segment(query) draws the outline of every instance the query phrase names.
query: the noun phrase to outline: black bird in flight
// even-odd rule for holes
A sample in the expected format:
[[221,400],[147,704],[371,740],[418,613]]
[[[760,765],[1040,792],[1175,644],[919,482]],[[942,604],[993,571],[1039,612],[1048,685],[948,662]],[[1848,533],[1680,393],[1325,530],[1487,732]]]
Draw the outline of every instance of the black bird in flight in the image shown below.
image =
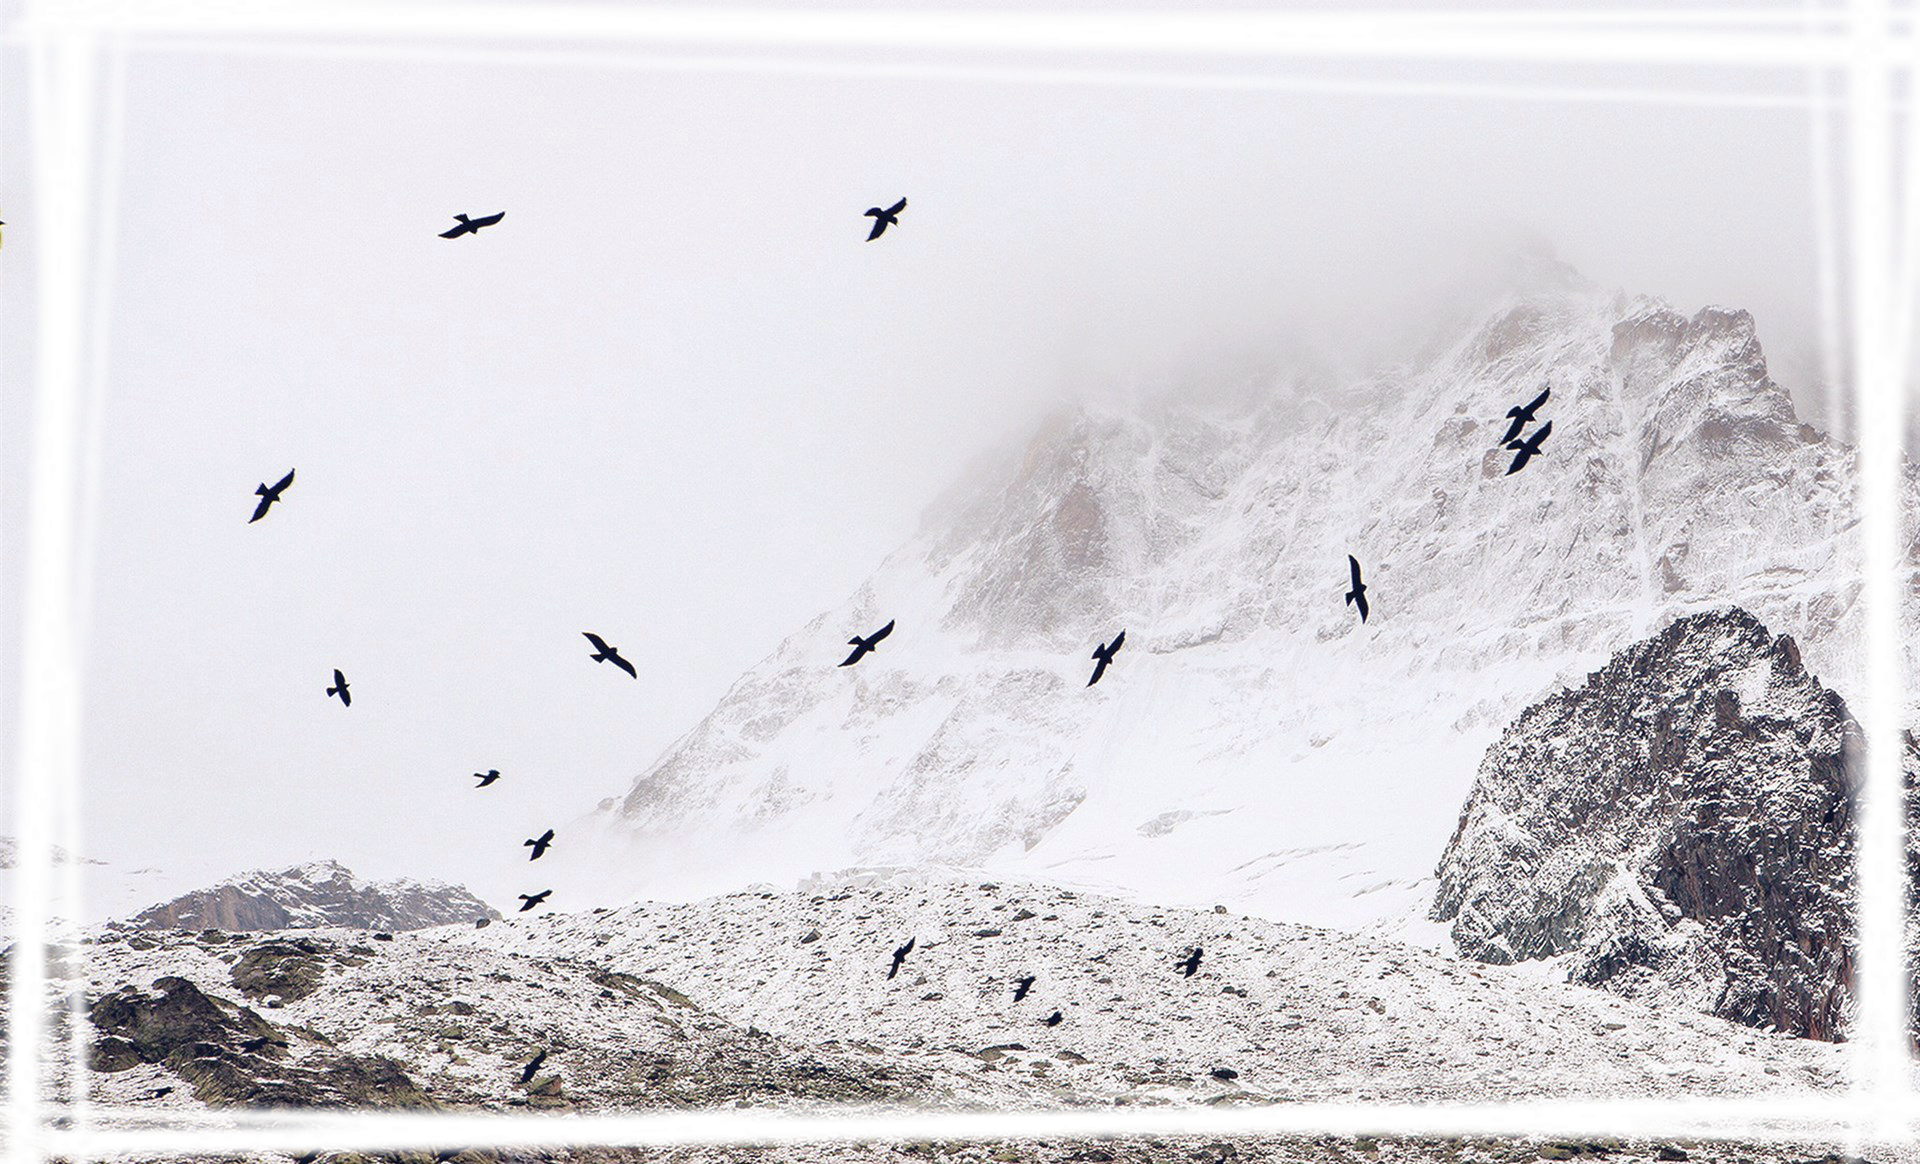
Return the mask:
[[548,1050],[543,1049],[529,1062],[524,1066],[518,1080],[519,1084],[524,1086],[531,1081],[548,1056]]
[[894,951],[891,965],[887,978],[892,979],[896,975],[908,954],[914,948],[917,938],[910,937],[909,941]]
[[348,684],[342,672],[336,668],[333,672],[334,685],[327,688],[326,693],[329,697],[337,694],[344,706],[350,706],[351,698]]
[[610,646],[599,636],[591,632],[582,632],[596,649],[596,653],[591,656],[595,661],[604,662],[610,661],[632,677],[637,678],[637,671],[631,663],[619,655],[618,649]]
[[896,204],[884,210],[878,207],[871,207],[864,215],[875,218],[875,222],[869,235],[867,241],[878,239],[888,226],[898,224],[898,216],[907,205],[907,199],[903,196]]
[[256,493],[261,499],[248,523],[258,522],[273,504],[281,499],[281,495],[293,482],[296,472],[290,469],[287,475],[274,485],[270,487],[263,482],[256,488]]
[[1552,422],[1548,421],[1524,441],[1514,440],[1507,443],[1506,448],[1514,450],[1516,454],[1507,472],[1508,476],[1521,470],[1531,458],[1541,454],[1541,444],[1551,432]]
[[1035,980],[1035,976],[1028,975],[1018,981],[1013,998],[1015,1002],[1023,1000],[1027,995]]
[[1059,1025],[1063,1020],[1063,1015],[1061,1011],[1055,1010],[1045,1021],[1045,1025],[1052,1027]]
[[1538,409],[1545,404],[1550,395],[1551,389],[1549,384],[1543,390],[1541,394],[1525,406],[1518,406],[1509,410],[1508,415],[1513,421],[1499,443],[1504,446],[1518,437],[1525,425],[1532,422]]
[[500,772],[496,769],[491,769],[485,773],[473,773],[479,782],[475,788],[483,788],[500,779]]
[[864,638],[856,636],[847,641],[855,648],[839,666],[847,666],[855,664],[865,655],[875,649],[878,643],[892,633],[896,621],[890,620],[884,627]]
[[1110,643],[1096,646],[1091,657],[1097,662],[1087,686],[1090,687],[1098,682],[1112,661],[1115,654],[1124,643],[1125,632],[1123,629]]
[[549,889],[533,895],[517,895],[523,903],[518,912],[526,912],[543,903],[550,895],[553,890]]
[[1369,605],[1365,596],[1366,586],[1362,580],[1361,567],[1353,556],[1349,554],[1351,588],[1345,595],[1347,604],[1356,606],[1363,623],[1368,619]]
[[524,841],[523,846],[532,846],[533,850],[529,860],[538,860],[550,846],[554,838],[554,830],[549,828],[541,837]]
[[467,234],[475,233],[481,229],[498,223],[504,218],[504,211],[491,215],[472,219],[466,214],[455,214],[458,225],[447,231],[441,233],[439,237],[451,239]]
[[1202,955],[1202,948],[1195,946],[1189,956],[1178,964],[1183,971],[1183,976],[1191,978],[1195,973],[1200,963]]

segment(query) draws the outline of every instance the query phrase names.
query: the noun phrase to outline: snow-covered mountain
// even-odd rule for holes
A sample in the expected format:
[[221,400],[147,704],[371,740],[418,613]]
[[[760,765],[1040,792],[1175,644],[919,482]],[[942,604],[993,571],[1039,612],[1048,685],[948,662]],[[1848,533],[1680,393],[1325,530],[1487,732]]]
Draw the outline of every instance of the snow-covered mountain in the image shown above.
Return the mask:
[[153,906],[128,919],[127,924],[144,929],[209,929],[245,931],[332,927],[395,931],[497,918],[502,915],[464,888],[439,882],[398,879],[387,881],[364,881],[335,861],[310,862],[277,872],[251,871]]
[[[1425,911],[1431,877],[1483,752],[1521,709],[1677,616],[1736,603],[1798,641],[1809,667],[1844,693],[1859,675],[1855,452],[1796,420],[1788,394],[1771,380],[1749,315],[1712,306],[1690,316],[1553,271],[1410,366],[1352,383],[1324,374],[1063,414],[1000,466],[956,487],[848,601],[797,631],[598,815],[608,834],[594,870],[627,879],[602,891],[695,892],[846,866],[935,862],[1129,893],[1161,903],[1234,902],[1268,915],[1349,927]],[[1544,455],[1509,476],[1505,412],[1551,384]],[[1349,552],[1367,570],[1373,614],[1364,626],[1342,601]],[[896,619],[898,629],[858,666],[839,668],[847,639]],[[1125,628],[1128,642],[1098,687],[1088,687],[1091,649]]]
[[1555,958],[1568,978],[1664,1006],[1690,1007],[1748,1024],[1828,1040],[1844,1033],[1853,976],[1853,806],[1860,732],[1842,700],[1805,672],[1797,646],[1737,608],[1678,619],[1652,638],[1624,649],[1576,689],[1562,691],[1523,712],[1488,752],[1441,867],[1432,917],[1447,922],[1460,952],[1492,963]]

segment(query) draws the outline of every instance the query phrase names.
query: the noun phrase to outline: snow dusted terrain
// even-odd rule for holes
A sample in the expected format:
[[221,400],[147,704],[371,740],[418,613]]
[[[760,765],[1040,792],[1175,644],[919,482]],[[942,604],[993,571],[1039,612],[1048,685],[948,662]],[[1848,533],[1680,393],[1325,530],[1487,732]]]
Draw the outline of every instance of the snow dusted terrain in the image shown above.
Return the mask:
[[[1788,1094],[1841,1088],[1843,1049],[1546,981],[1513,968],[1483,967],[1383,941],[1213,911],[1163,910],[1052,888],[947,883],[908,890],[733,895],[697,903],[542,916],[397,934],[389,942],[338,929],[277,936],[107,932],[85,950],[95,1006],[99,1099],[151,1105],[283,1101],[306,1080],[331,1080],[307,1102],[417,1103],[576,1109],[716,1103],[907,1102],[935,1107],[1259,1103],[1321,1099],[1405,1100]],[[168,1028],[164,996],[191,997],[176,979],[226,1004],[225,1016]],[[527,1086],[516,1083],[521,1067],[543,1048],[550,1055]],[[890,954],[911,936],[917,943],[890,981]],[[1197,944],[1204,957],[1191,979],[1175,965]],[[1016,979],[1036,978],[1025,1001],[1012,1001]]]
[[[1352,383],[1324,375],[1063,415],[1014,457],[955,488],[853,597],[795,633],[596,817],[604,835],[558,863],[576,900],[715,892],[757,879],[783,886],[821,868],[946,863],[1000,877],[1104,889],[1163,904],[1226,902],[1262,915],[1356,930],[1425,913],[1434,870],[1483,754],[1513,715],[1679,615],[1737,604],[1798,642],[1810,670],[1844,694],[1859,676],[1854,452],[1796,420],[1787,394],[1769,378],[1750,317],[1713,307],[1690,316],[1553,272],[1414,366]],[[1542,458],[1508,476],[1504,413],[1552,385],[1539,419],[1555,425]],[[1366,567],[1374,615],[1364,626],[1341,601],[1348,552]],[[846,640],[895,618],[899,629],[859,666],[837,668]],[[1128,642],[1099,686],[1087,687],[1091,647],[1125,628]]]

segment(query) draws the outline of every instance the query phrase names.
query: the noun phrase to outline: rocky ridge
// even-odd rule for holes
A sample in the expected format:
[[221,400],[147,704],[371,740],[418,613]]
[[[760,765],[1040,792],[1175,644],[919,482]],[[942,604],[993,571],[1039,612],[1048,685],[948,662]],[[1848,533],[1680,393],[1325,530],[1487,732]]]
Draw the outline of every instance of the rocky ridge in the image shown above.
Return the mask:
[[123,923],[141,929],[208,929],[249,931],[338,926],[370,930],[401,931],[502,916],[466,889],[439,882],[406,880],[365,881],[337,862],[321,860],[274,872],[255,870],[148,908]]

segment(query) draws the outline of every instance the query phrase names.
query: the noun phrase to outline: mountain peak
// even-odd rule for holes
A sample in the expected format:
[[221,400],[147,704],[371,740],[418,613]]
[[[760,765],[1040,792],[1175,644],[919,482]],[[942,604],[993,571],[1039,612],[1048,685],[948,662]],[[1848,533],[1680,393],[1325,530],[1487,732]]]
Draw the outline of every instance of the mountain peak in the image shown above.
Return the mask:
[[127,921],[132,927],[145,929],[208,928],[237,931],[335,926],[400,931],[502,916],[462,887],[409,880],[363,881],[338,861],[318,859],[275,872],[261,870],[244,873],[145,910]]

